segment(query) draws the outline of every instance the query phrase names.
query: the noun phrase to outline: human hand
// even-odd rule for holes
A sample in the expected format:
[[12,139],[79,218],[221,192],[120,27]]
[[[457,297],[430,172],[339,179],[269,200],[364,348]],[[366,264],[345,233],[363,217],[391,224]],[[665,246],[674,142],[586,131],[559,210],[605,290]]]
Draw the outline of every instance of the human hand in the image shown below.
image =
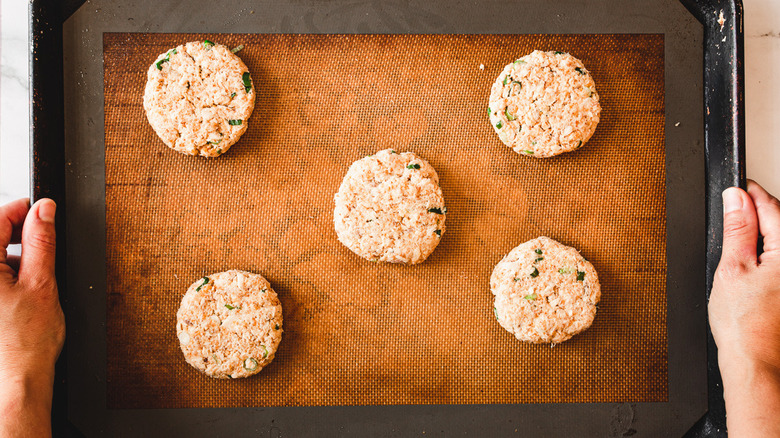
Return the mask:
[[[0,413],[0,436],[45,436],[50,434],[50,414],[55,362],[63,345],[65,333],[64,316],[59,303],[57,285],[55,277],[55,233],[54,220],[56,205],[49,199],[40,200],[30,208],[27,200],[21,199],[0,207]],[[22,256],[7,256],[7,245],[20,242],[22,246]]]
[[[780,202],[755,182],[749,180],[747,193],[739,188],[730,188],[723,192],[724,210],[724,231],[722,256],[716,271],[708,309],[713,336],[718,347],[718,358],[724,385],[729,431],[732,436],[780,436],[780,331]],[[759,232],[763,238],[763,254],[757,256],[757,245]]]

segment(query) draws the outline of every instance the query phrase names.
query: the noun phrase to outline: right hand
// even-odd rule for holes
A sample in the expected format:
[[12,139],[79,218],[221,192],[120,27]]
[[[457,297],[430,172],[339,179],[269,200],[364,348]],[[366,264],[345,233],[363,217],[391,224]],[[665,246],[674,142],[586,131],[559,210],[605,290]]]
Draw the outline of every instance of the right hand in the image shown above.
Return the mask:
[[[780,202],[755,182],[749,180],[747,192],[733,187],[723,192],[724,210],[724,227],[722,256],[715,274],[713,287],[708,307],[710,324],[717,347],[719,364],[724,384],[724,394],[728,416],[728,429],[731,436],[780,436]],[[757,256],[757,247],[759,232],[763,238],[763,254]]]

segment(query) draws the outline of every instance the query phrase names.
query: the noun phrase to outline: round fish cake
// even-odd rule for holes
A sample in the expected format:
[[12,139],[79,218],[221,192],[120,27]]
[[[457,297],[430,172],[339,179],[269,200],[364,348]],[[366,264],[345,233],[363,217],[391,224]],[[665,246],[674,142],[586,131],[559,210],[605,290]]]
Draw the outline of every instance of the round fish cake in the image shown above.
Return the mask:
[[216,157],[224,153],[237,142],[248,126],[247,122],[253,110],[255,101],[255,88],[247,66],[225,46],[207,40],[186,43],[160,55],[148,70],[144,98],[144,107],[149,122],[156,133],[168,147],[185,154]]
[[446,209],[437,173],[427,161],[410,152],[398,153],[388,148],[354,162],[349,169],[335,197],[334,224],[339,241],[359,256],[374,261],[414,264],[424,261],[435,249],[445,231]]
[[213,274],[198,280],[191,285],[184,296],[177,314],[177,334],[184,357],[189,364],[211,377],[218,378],[235,378],[248,377],[257,373],[272,361],[282,336],[282,309],[279,299],[266,279],[257,274],[236,270]]
[[600,297],[600,286],[597,274],[591,263],[584,259],[577,250],[546,237],[539,237],[515,247],[495,267],[490,280],[491,291],[495,295],[494,310],[496,318],[501,326],[522,341],[532,343],[560,343],[587,329],[593,322]]
[[591,138],[599,121],[601,109],[593,78],[580,60],[567,53],[535,51],[506,66],[492,87],[488,107],[490,122],[502,142],[518,153],[539,158],[549,157],[578,149]]

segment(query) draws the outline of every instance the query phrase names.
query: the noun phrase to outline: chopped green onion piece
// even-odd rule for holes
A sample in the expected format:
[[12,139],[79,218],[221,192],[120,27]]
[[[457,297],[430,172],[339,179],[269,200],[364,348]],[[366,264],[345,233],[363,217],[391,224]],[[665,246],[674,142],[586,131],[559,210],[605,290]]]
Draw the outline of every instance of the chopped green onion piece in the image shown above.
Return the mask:
[[248,93],[252,90],[252,85],[250,76],[249,72],[244,72],[242,76],[242,81],[246,91]]
[[233,98],[238,94],[235,92],[233,92],[230,96],[231,100]]
[[[253,358],[250,357],[249,359],[245,360],[243,366],[245,370],[250,372],[254,371],[258,368],[259,364],[257,360]],[[267,352],[266,350],[266,354],[267,356]]]
[[507,118],[508,121],[513,121],[517,118],[515,116],[511,115],[508,111],[508,105],[505,109],[505,114]]
[[535,300],[537,299],[537,295],[534,293],[527,295],[523,297],[524,299],[529,300]]
[[277,323],[275,326],[275,330],[279,330],[279,326]]
[[430,208],[427,210],[429,213],[442,214],[446,214],[440,208],[436,207],[434,208]]
[[543,257],[539,257],[535,259],[534,262],[535,263],[539,263],[537,262],[541,261],[545,259]]
[[558,51],[553,52],[557,55],[564,54],[564,52]]
[[235,54],[236,53],[244,48],[244,46],[243,45],[239,45],[231,50],[231,52]]
[[390,153],[393,154],[397,154],[399,153],[394,150],[390,150]]
[[516,64],[526,64],[526,61],[525,61],[521,59],[517,59],[517,60],[513,62]]
[[487,110],[489,116],[490,116],[492,112],[490,107],[488,107]]
[[541,249],[539,248],[538,248],[534,250],[535,253],[541,255],[543,253]]
[[494,305],[494,314],[496,318],[497,321],[499,319],[498,316],[496,307]]
[[570,272],[570,270],[566,268],[561,268],[557,271],[561,274],[569,274]]
[[263,347],[264,351],[263,358],[267,358],[268,354],[268,352],[267,348],[263,345],[260,345]]
[[215,151],[219,154],[223,153],[222,152],[222,149],[220,148],[219,148]]
[[212,356],[211,357],[215,360],[213,361],[217,364],[221,363],[220,362],[217,356],[215,355],[217,354],[212,354]]
[[406,166],[407,169],[420,169],[420,164],[414,163],[413,163]]
[[496,128],[499,129],[501,129],[503,127],[503,123],[500,121],[496,124]]
[[228,120],[229,125],[235,126],[240,125],[242,124],[242,120],[236,120],[230,119],[232,120]]
[[211,41],[207,39],[203,42],[205,48],[208,49],[209,49],[214,46],[214,43]]
[[580,140],[577,147],[575,148],[580,148],[582,145],[582,140]]
[[510,78],[508,74],[503,80],[503,85],[505,86],[509,80]]
[[202,284],[198,286],[195,290],[196,292],[201,290],[201,288],[209,282],[209,277],[203,277],[203,281],[204,280]]
[[585,277],[585,272],[581,271],[577,271],[577,281],[583,281]]
[[583,75],[585,75],[585,71],[581,68],[580,67],[576,67],[575,70],[576,71],[580,74]]
[[208,141],[209,144],[216,145],[220,143],[222,139],[218,139],[220,140]]
[[155,65],[158,70],[162,70],[162,63],[171,61],[170,60],[170,55],[172,54],[176,54],[177,52],[176,47],[168,52],[167,52],[165,57],[157,62]]
[[514,278],[513,281],[516,282],[520,280],[519,278]]
[[533,272],[530,275],[530,277],[534,278],[538,276],[539,274],[539,272],[537,268],[534,268]]
[[440,237],[441,235],[441,230],[439,229],[437,229],[434,231],[436,235]]
[[534,154],[534,151],[530,150],[522,150],[523,153],[531,155]]
[[229,304],[226,303],[225,306],[227,308],[230,310],[239,309],[240,311],[241,307],[239,306],[233,306]]

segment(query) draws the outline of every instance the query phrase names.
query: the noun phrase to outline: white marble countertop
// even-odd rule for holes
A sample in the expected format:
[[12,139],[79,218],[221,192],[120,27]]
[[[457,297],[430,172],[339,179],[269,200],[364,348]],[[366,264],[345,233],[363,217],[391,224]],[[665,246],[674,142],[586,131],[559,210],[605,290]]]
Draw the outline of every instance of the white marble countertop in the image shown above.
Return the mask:
[[[780,0],[743,0],[745,11],[746,126],[747,176],[758,181],[774,194],[780,196],[780,146],[775,139],[780,138],[780,107],[775,100],[780,94],[780,85],[776,85],[775,76],[780,67]],[[28,2],[20,0],[0,0],[0,204],[29,195],[29,104],[28,100],[27,15]]]

